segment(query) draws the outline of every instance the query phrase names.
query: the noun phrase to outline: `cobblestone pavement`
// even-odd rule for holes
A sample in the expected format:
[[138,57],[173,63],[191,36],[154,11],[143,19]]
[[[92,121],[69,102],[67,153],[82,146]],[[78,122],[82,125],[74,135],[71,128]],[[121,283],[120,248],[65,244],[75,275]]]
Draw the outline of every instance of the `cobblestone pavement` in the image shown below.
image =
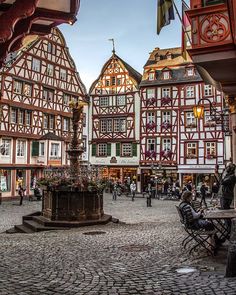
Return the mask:
[[[69,294],[114,295],[143,294],[147,295],[182,294],[219,294],[236,295],[236,279],[224,279],[225,256],[227,252],[223,250],[215,257],[206,257],[204,252],[192,257],[179,246],[183,236],[183,232],[179,223],[175,207],[176,201],[168,201],[152,200],[152,208],[147,208],[145,199],[139,197],[133,202],[128,197],[119,197],[117,201],[111,201],[111,195],[105,194],[104,205],[105,212],[119,218],[122,223],[111,223],[107,225],[86,227],[65,231],[47,232],[31,234],[18,234],[10,235],[4,233],[0,235],[0,295],[32,295]],[[1,231],[14,224],[20,223],[22,214],[29,213],[40,208],[40,202],[25,202],[22,207],[7,203],[0,206],[0,215]],[[177,273],[177,269],[182,267],[195,267],[197,271],[187,274]]]

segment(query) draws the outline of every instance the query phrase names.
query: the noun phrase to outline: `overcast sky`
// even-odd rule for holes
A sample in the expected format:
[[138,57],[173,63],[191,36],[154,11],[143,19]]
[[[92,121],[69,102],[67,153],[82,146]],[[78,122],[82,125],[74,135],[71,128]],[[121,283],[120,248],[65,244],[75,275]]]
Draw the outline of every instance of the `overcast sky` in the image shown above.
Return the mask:
[[[177,15],[172,24],[163,28],[159,37],[156,33],[156,14],[157,0],[81,0],[77,21],[73,26],[67,25],[63,25],[59,27],[64,35],[71,54],[76,64],[80,76],[88,91],[92,83],[99,75],[103,65],[110,57],[112,53],[112,43],[107,39],[114,38],[115,40],[116,54],[142,74],[144,65],[149,57],[149,53],[156,47],[165,48],[181,46],[181,25]],[[181,0],[175,0],[175,1],[181,13]]]

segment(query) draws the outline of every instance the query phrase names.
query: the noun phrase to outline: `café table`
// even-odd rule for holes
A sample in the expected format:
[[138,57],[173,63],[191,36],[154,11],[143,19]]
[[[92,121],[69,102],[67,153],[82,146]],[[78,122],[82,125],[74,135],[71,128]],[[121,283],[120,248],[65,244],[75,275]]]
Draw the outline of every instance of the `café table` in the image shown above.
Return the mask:
[[229,226],[231,219],[236,218],[236,210],[234,209],[222,210],[218,209],[214,209],[212,210],[206,210],[204,213],[203,218],[206,219],[212,223],[219,234],[220,235],[219,238],[222,239],[229,239],[231,227]]

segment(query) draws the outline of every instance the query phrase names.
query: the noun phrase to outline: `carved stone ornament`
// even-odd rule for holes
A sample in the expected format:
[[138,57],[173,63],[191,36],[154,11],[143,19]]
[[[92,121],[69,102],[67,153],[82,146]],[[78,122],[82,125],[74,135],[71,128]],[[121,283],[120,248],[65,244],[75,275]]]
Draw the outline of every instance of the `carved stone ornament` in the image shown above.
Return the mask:
[[226,101],[229,106],[229,110],[231,114],[234,113],[236,113],[236,97],[232,97],[226,96],[225,101],[226,99]]
[[200,31],[201,39],[208,43],[215,43],[223,41],[229,36],[230,32],[230,28],[229,21],[227,17],[227,16],[222,13],[216,13],[218,14],[213,14],[207,15],[203,18],[200,24],[201,31],[200,29]]

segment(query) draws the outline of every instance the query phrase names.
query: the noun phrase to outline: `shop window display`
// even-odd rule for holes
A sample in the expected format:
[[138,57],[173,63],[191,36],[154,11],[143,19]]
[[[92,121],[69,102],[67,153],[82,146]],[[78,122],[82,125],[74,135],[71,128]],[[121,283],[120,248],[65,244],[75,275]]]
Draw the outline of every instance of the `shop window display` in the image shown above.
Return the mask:
[[0,170],[0,191],[5,192],[7,192],[11,190],[11,171],[9,170]]

